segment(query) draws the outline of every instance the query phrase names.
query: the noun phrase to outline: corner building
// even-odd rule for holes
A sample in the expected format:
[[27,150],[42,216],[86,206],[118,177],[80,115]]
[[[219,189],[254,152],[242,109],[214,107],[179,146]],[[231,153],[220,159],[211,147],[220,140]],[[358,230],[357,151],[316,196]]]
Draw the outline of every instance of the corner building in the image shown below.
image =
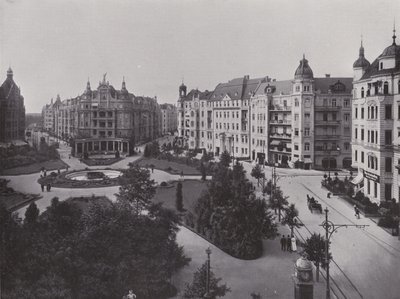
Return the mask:
[[190,149],[205,149],[218,155],[226,149],[233,157],[250,159],[261,163],[267,162],[307,169],[314,168],[331,169],[351,166],[351,112],[352,78],[334,78],[327,75],[322,78],[315,78],[307,60],[304,56],[295,72],[293,80],[277,81],[268,77],[253,79],[246,76],[218,84],[213,92],[193,90],[186,96],[186,86],[181,85],[178,103],[178,121],[179,135]]
[[43,107],[44,122],[47,129],[63,139],[74,138],[74,155],[81,156],[86,152],[90,154],[101,153],[114,153],[118,151],[126,155],[131,152],[135,143],[149,141],[159,137],[161,133],[161,111],[156,99],[145,97],[139,97],[129,93],[123,79],[121,90],[117,90],[105,80],[105,75],[103,81],[99,83],[97,90],[91,90],[90,82],[87,82],[86,90],[78,97],[61,101],[58,95],[56,102]]
[[353,127],[352,148],[353,166],[358,168],[358,175],[353,181],[359,191],[360,190],[373,201],[377,203],[394,198],[398,201],[400,194],[400,97],[400,47],[396,43],[395,29],[393,31],[392,44],[385,48],[382,53],[370,64],[364,55],[364,48],[361,42],[359,53],[359,58],[353,63],[354,77],[353,85],[354,93],[352,104]]

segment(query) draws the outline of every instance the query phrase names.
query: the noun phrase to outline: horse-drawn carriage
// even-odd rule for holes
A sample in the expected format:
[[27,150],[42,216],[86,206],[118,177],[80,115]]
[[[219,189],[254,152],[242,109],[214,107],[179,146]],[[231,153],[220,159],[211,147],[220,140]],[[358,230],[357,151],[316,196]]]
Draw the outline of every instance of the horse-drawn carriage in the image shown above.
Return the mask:
[[307,203],[308,207],[312,214],[313,210],[315,210],[320,211],[318,212],[322,213],[322,207],[320,203],[316,200],[315,201],[314,197],[309,197],[308,193],[307,195]]

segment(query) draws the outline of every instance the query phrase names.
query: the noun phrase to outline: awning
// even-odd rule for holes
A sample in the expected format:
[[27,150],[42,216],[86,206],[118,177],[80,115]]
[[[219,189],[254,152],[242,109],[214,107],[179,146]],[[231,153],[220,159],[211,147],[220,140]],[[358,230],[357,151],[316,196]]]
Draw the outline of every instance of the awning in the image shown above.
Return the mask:
[[363,176],[362,172],[359,172],[355,178],[350,182],[355,185],[356,185],[360,184],[363,180]]
[[271,143],[271,145],[280,145],[281,142],[278,140],[273,140]]
[[304,163],[312,163],[312,160],[309,158],[305,158],[304,161]]

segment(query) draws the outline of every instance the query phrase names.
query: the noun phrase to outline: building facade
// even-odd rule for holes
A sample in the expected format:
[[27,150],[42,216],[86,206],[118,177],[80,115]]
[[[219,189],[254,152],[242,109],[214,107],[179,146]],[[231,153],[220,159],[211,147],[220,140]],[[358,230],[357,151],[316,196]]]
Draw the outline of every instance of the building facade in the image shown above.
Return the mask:
[[353,129],[352,144],[353,166],[358,168],[358,175],[353,181],[359,191],[360,190],[374,202],[380,202],[394,198],[398,201],[400,194],[400,153],[399,149],[400,141],[400,46],[396,44],[395,30],[393,30],[392,44],[385,48],[382,53],[370,64],[364,55],[364,48],[362,43],[359,52],[359,58],[353,63],[354,77],[353,85],[354,89],[352,105]]
[[271,163],[287,165],[291,167],[333,169],[351,166],[351,112],[352,78],[333,78],[328,75],[322,78],[315,78],[307,60],[303,57],[295,73],[293,80],[277,81],[267,77],[252,80],[247,76],[219,84],[212,92],[193,90],[186,95],[186,86],[181,85],[178,103],[178,120],[179,134],[190,149],[198,148],[213,152],[217,155],[226,150],[233,156],[239,158],[248,158],[263,163],[267,161]]
[[130,153],[135,143],[153,140],[161,135],[161,112],[156,100],[152,98],[135,96],[126,89],[125,81],[123,79],[121,90],[116,90],[104,77],[97,89],[92,91],[89,81],[84,93],[78,97],[61,101],[58,96],[55,102],[45,106],[43,110],[44,123],[46,128],[57,136],[66,140],[73,139],[74,154],[80,156],[86,153],[113,153],[118,152],[126,154]]
[[18,140],[24,140],[25,128],[25,113],[24,98],[21,94],[20,88],[18,87],[13,78],[13,72],[10,67],[7,72],[7,78],[0,87],[0,142],[5,143],[9,143]]
[[177,109],[175,105],[165,103],[160,105],[161,113],[161,134],[164,135],[168,133],[172,133],[176,131],[177,129],[177,120],[178,118],[177,113]]

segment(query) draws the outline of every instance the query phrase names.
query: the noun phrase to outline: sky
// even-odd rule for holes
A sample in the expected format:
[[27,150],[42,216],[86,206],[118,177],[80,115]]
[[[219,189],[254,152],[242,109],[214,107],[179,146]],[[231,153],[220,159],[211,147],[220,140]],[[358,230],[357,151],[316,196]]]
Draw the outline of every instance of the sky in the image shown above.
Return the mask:
[[247,75],[253,78],[268,76],[280,80],[292,79],[304,52],[316,77],[327,75],[352,77],[352,64],[357,59],[362,34],[367,59],[371,62],[392,42],[394,19],[397,24],[400,45],[400,0],[394,0],[203,0],[30,0],[0,0],[0,81],[5,80],[7,70],[10,65],[14,72],[14,79],[25,99],[25,105],[27,113],[40,112],[43,106],[59,94],[62,100],[83,94],[89,77],[92,89],[96,88],[106,72],[107,80],[119,90],[124,76],[128,91],[138,96],[157,96],[159,103],[176,103],[179,86],[183,80],[188,89],[213,90],[218,83]]

